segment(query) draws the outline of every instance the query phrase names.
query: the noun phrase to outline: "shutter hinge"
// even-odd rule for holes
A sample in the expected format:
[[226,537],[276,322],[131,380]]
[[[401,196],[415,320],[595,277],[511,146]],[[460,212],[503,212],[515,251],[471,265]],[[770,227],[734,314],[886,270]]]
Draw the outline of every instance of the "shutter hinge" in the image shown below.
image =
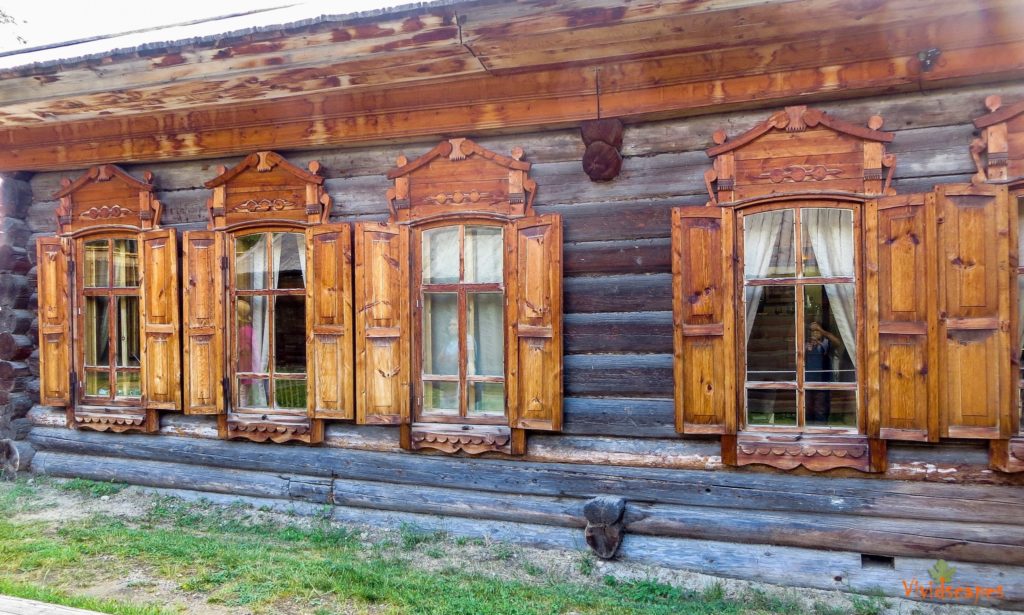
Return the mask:
[[222,256],[220,260],[220,266],[223,271],[227,271],[229,267],[228,257],[226,256]]
[[225,408],[225,409],[231,407],[231,402],[230,398],[231,392],[230,383],[228,378],[224,377],[222,380],[222,386]]
[[68,259],[68,275],[73,278],[75,274],[76,268],[76,261],[73,259]]
[[77,405],[78,393],[79,395],[78,386],[77,371],[72,370],[69,376],[70,386],[69,390],[71,407],[74,409]]

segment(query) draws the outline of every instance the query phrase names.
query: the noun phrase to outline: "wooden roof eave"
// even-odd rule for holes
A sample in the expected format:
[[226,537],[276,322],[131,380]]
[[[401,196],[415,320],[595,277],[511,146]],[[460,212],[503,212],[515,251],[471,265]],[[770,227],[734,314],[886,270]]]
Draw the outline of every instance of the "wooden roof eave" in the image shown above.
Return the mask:
[[[802,106],[794,106],[775,113],[767,119],[736,138],[726,141],[706,150],[706,154],[712,158],[739,148],[752,142],[773,129],[795,132],[820,125],[827,127],[835,131],[866,140],[888,143],[894,139],[894,133],[881,131],[871,127],[862,127],[833,117],[822,111]],[[879,118],[876,125],[881,126],[881,119]]]

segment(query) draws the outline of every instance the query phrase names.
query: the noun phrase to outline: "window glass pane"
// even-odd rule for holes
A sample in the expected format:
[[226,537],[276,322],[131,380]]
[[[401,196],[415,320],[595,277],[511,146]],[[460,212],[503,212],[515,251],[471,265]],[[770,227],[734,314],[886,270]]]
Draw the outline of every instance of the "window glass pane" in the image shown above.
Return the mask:
[[269,392],[269,380],[263,379],[241,378],[238,383],[238,403],[239,407],[253,408],[264,408],[268,407]]
[[475,414],[504,414],[505,401],[504,396],[504,385],[501,383],[491,383],[471,382],[468,386],[468,412]]
[[117,335],[116,358],[116,366],[138,367],[140,363],[140,345],[141,329],[139,319],[139,298],[134,296],[121,296],[116,298],[117,311],[116,328]]
[[296,380],[290,380],[276,379],[274,384],[275,388],[275,406],[279,408],[300,409],[306,408],[307,402],[307,383],[306,379]]
[[504,322],[503,318],[504,295],[497,293],[467,293],[467,326],[466,345],[468,354],[467,373],[471,375],[504,376],[504,349],[503,338]]
[[235,240],[235,266],[236,288],[242,290],[261,290],[266,289],[266,274],[268,270],[267,255],[267,235],[261,233],[239,236]]
[[852,277],[854,273],[853,211],[846,209],[820,208],[801,209],[803,276],[808,277]]
[[765,286],[745,288],[747,348],[747,381],[796,381],[796,332],[795,287]]
[[805,382],[856,382],[856,370],[853,358],[856,354],[855,292],[852,283],[831,285],[808,285],[804,287],[804,334]]
[[458,331],[457,295],[453,293],[425,293],[423,311],[423,373],[438,375],[458,375],[460,362]]
[[[1020,371],[1020,379],[1024,382],[1024,274],[1017,277],[1019,297],[1018,306],[1018,313],[1019,317],[1018,324],[1019,343],[1021,344],[1021,362],[1019,367]],[[1024,258],[1024,252],[1021,257]]]
[[423,410],[426,412],[444,412],[457,414],[459,412],[458,383],[449,382],[424,381],[423,386]]
[[427,230],[423,234],[422,256],[423,282],[427,284],[450,284],[459,282],[459,227],[445,227],[443,228]]
[[244,372],[267,373],[269,369],[269,354],[270,350],[269,339],[270,324],[268,320],[267,298],[260,296],[251,296],[237,299],[236,306],[236,347],[238,359],[238,366],[237,371]]
[[139,371],[130,371],[126,372],[118,372],[116,375],[116,397],[141,397],[141,380]]
[[793,211],[788,209],[753,214],[744,216],[744,279],[794,277],[796,272],[794,256],[794,218]]
[[108,240],[85,241],[84,254],[85,261],[83,274],[84,278],[84,287],[108,287],[109,263],[109,244]]
[[469,283],[502,283],[503,252],[502,229],[495,227],[467,226],[465,236],[465,281]]
[[86,370],[85,379],[85,395],[92,396],[109,397],[110,393],[109,382],[109,371]]
[[139,287],[138,245],[136,239],[115,239],[113,245],[113,263],[114,287]]
[[857,428],[856,410],[857,406],[856,391],[852,390],[816,390],[808,388],[805,392],[805,425],[815,427],[828,427]]
[[109,366],[109,297],[85,297],[85,306],[84,341],[85,347],[84,358],[86,366]]
[[276,372],[287,373],[306,373],[305,296],[280,296],[275,298],[274,321],[274,368]]
[[797,396],[795,390],[781,390],[747,389],[747,425],[766,426],[774,425],[783,426],[797,426]]
[[272,241],[273,261],[272,273],[273,279],[273,288],[282,289],[291,289],[304,288],[306,267],[304,235],[297,233],[274,233]]

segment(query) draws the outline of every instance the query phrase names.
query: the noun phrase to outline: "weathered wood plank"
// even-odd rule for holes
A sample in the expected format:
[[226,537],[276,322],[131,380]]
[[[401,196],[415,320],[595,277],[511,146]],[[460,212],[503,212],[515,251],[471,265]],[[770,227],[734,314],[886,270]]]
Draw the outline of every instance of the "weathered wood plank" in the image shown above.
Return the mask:
[[567,314],[563,317],[565,341],[565,353],[570,354],[603,353],[621,352],[626,353],[650,353],[667,354],[673,351],[672,313],[665,311],[655,312],[599,313],[575,313]]
[[671,251],[670,240],[666,238],[617,241],[574,243],[566,244],[563,248],[563,271],[566,276],[590,274],[671,273]]
[[234,469],[444,487],[504,493],[588,498],[603,495],[618,495],[631,500],[683,505],[907,518],[923,521],[956,519],[966,523],[1001,523],[1024,514],[1024,501],[1018,487],[965,485],[820,476],[775,475],[752,472],[716,472],[620,467],[605,465],[566,464],[402,454],[328,448],[270,447],[257,444],[165,436],[139,437],[39,427],[31,431],[28,439],[38,451],[162,461]]
[[673,394],[672,355],[633,355],[617,354],[611,355],[591,354],[587,355],[569,355],[564,357],[564,387],[566,395],[583,396],[648,397],[670,398]]
[[[599,435],[662,438],[675,437],[673,403],[671,399],[615,398],[581,397],[565,397],[563,408],[564,417],[563,433],[570,435]],[[719,447],[712,447],[708,452],[713,455],[721,453]],[[531,439],[531,452],[536,441],[535,437]]]
[[577,278],[567,278],[564,283],[564,308],[566,313],[668,311],[672,310],[672,297],[671,274],[600,276]]

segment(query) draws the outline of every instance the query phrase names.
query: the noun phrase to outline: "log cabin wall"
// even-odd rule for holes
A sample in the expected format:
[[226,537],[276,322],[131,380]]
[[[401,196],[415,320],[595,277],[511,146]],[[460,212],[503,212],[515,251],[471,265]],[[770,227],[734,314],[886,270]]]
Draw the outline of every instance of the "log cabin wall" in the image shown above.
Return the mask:
[[[561,434],[530,434],[526,458],[449,456],[402,452],[396,428],[329,421],[322,448],[220,441],[215,418],[164,412],[158,436],[134,436],[66,430],[62,413],[39,405],[30,412],[35,472],[129,482],[188,497],[243,498],[250,503],[313,510],[330,503],[338,521],[409,522],[461,534],[517,540],[537,545],[579,549],[586,499],[606,494],[627,499],[623,522],[628,536],[618,551],[623,558],[738,577],[828,589],[845,588],[902,594],[899,579],[925,576],[937,557],[946,558],[971,582],[1006,588],[1000,606],[1024,608],[1024,538],[1018,522],[1024,511],[1019,489],[1024,477],[990,471],[986,442],[945,440],[938,444],[889,444],[887,472],[872,476],[842,469],[820,475],[753,468],[733,471],[722,466],[718,438],[676,435],[674,423],[670,214],[673,207],[706,203],[707,149],[717,128],[736,135],[764,119],[766,109],[628,125],[622,142],[622,173],[611,182],[591,183],[581,165],[585,147],[578,130],[468,136],[494,152],[522,147],[538,186],[535,211],[560,214],[564,221],[564,422]],[[975,170],[968,147],[986,95],[998,90],[1007,99],[1024,98],[1024,84],[1009,83],[817,104],[819,108],[851,123],[878,114],[895,137],[887,150],[899,156],[893,186],[901,194],[930,191],[934,184],[968,182]],[[399,155],[418,156],[437,143],[432,139],[395,146],[282,153],[298,167],[319,159],[333,203],[331,222],[384,221],[387,217],[387,173]],[[130,174],[152,169],[165,224],[181,231],[206,228],[208,191],[202,183],[242,157],[124,166]],[[19,247],[34,255],[34,238],[55,232],[53,193],[71,171],[38,173],[17,189],[32,191]],[[14,385],[30,392],[38,365],[28,357],[29,372]],[[882,557],[888,564],[876,568],[864,554]]]
[[[535,203],[537,213],[558,213],[564,217],[564,346],[564,424],[561,434],[530,436],[528,458],[533,460],[615,464],[672,468],[720,468],[718,438],[680,437],[675,434],[673,408],[670,208],[704,203],[707,199],[703,175],[711,165],[705,152],[716,129],[738,134],[763,120],[764,110],[628,125],[621,150],[625,159],[620,177],[608,182],[590,182],[580,165],[585,148],[577,129],[477,138],[479,145],[499,153],[521,145],[539,188]],[[968,182],[975,169],[968,149],[974,130],[970,120],[983,112],[985,95],[997,90],[1007,99],[1024,98],[1024,85],[1008,84],[828,103],[818,107],[836,117],[854,122],[877,114],[885,118],[884,130],[896,132],[888,150],[899,158],[892,187],[900,194],[929,191],[937,183]],[[322,162],[326,188],[333,200],[332,222],[384,221],[389,213],[385,195],[391,184],[386,175],[399,155],[417,156],[435,145],[435,139],[396,146],[288,153],[289,161],[304,167],[311,159]],[[890,444],[888,477],[948,481],[1024,483],[1022,477],[989,472],[986,443],[948,440],[939,445]],[[163,209],[163,224],[182,230],[206,228],[209,191],[202,185],[221,165],[231,166],[241,161],[242,157],[124,166],[132,174],[152,169]],[[56,202],[49,197],[60,188],[60,179],[76,172],[37,173],[30,182],[33,198],[26,218],[33,236],[53,233]],[[337,445],[397,451],[397,436],[379,429],[335,422],[328,430]]]

